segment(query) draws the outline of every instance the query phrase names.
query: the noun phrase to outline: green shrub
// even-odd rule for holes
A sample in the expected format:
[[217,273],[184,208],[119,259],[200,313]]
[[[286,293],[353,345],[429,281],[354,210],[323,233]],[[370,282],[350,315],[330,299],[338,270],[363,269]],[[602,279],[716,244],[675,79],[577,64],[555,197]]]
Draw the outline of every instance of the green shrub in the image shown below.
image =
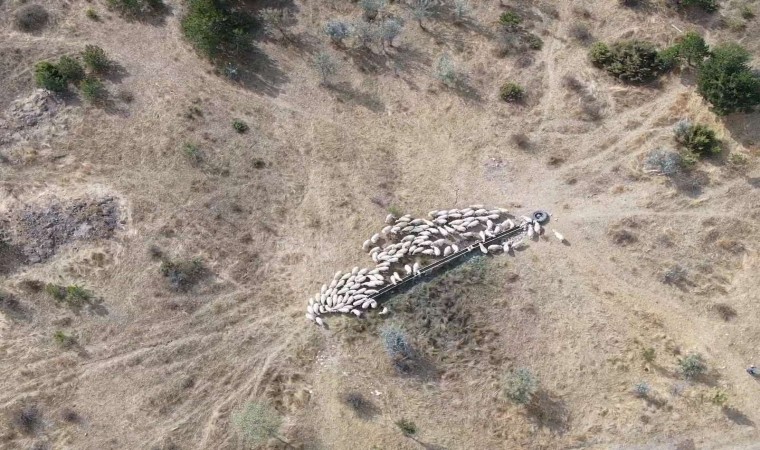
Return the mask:
[[198,51],[205,56],[214,59],[224,53],[236,53],[246,49],[250,46],[249,34],[252,26],[251,18],[242,11],[233,11],[226,7],[224,3],[218,0],[189,0],[188,12],[181,22],[182,29],[185,36]]
[[754,73],[748,63],[751,57],[749,53],[738,44],[731,43],[717,46],[700,67],[697,77],[697,90],[707,101],[711,103],[715,112],[720,115],[724,115],[740,111],[749,112],[760,103],[760,75]]
[[503,394],[510,400],[520,405],[528,404],[533,398],[538,389],[538,383],[534,374],[529,369],[521,368],[507,374],[504,378],[502,383]]
[[535,50],[541,50],[543,46],[543,42],[541,38],[538,36],[534,34],[527,34],[524,39],[530,49]]
[[93,297],[93,293],[79,285],[74,284],[67,286],[63,286],[49,283],[44,288],[45,292],[58,302],[63,302],[72,307],[79,307],[83,306],[91,301]]
[[676,141],[681,144],[689,151],[699,157],[707,156],[721,152],[721,146],[720,141],[716,136],[715,131],[703,124],[693,124],[687,120],[680,120],[674,127],[674,132]]
[[707,371],[707,366],[700,355],[696,353],[692,353],[678,361],[680,373],[687,379],[693,379],[699,377]]
[[435,71],[434,76],[448,87],[454,87],[457,85],[459,77],[454,64],[449,55],[445,53],[440,55],[436,62]]
[[381,329],[380,334],[381,340],[388,356],[397,368],[403,371],[406,367],[407,361],[413,359],[415,354],[414,350],[406,334],[401,329],[394,325],[387,325]]
[[60,57],[57,66],[59,72],[68,83],[77,83],[83,79],[85,75],[84,69],[77,59],[64,55]]
[[503,101],[512,103],[514,102],[518,102],[524,99],[525,93],[523,88],[519,85],[515,83],[511,82],[506,82],[501,86],[500,91],[500,97]]
[[96,10],[92,8],[88,8],[85,12],[86,17],[94,21],[98,21],[100,18]]
[[754,18],[756,14],[753,8],[746,4],[740,7],[740,14],[742,18],[746,20],[750,20]]
[[20,7],[15,14],[15,21],[16,25],[20,30],[28,32],[37,31],[43,28],[47,23],[49,19],[49,15],[47,11],[43,6],[36,4],[28,4]]
[[650,81],[670,69],[662,60],[655,46],[649,42],[634,40],[624,40],[608,45],[600,42],[593,45],[590,50],[589,55],[592,63],[624,81],[634,83],[641,83]]
[[680,0],[676,3],[681,7],[686,7],[693,6],[698,7],[708,12],[713,12],[717,10],[718,6],[717,0]]
[[66,79],[55,64],[45,61],[35,64],[35,81],[37,86],[54,92],[63,92],[66,88],[68,83]]
[[275,438],[283,442],[286,442],[278,435],[282,422],[282,418],[277,411],[264,403],[254,402],[249,402],[240,410],[233,415],[233,422],[238,429],[242,437],[248,444],[259,445],[266,443],[271,438]]
[[338,62],[329,54],[325,52],[318,53],[314,59],[313,64],[321,80],[322,84],[329,85],[333,77],[338,73],[339,67]]
[[202,278],[206,271],[204,266],[202,260],[197,258],[186,260],[164,260],[160,267],[160,271],[163,276],[167,278],[171,287],[176,290],[181,291],[185,291],[189,289],[194,285]]
[[516,13],[512,11],[506,11],[500,15],[499,19],[499,23],[504,26],[512,28],[517,26],[522,23],[522,18]]
[[98,73],[105,73],[110,67],[111,63],[105,52],[101,47],[93,45],[86,45],[82,55],[83,61],[86,67],[92,71]]
[[710,50],[709,47],[699,33],[692,31],[690,31],[679,37],[676,45],[677,47],[678,56],[686,60],[687,64],[692,65],[700,65],[709,54]]
[[132,17],[140,17],[161,10],[164,6],[162,0],[108,0],[108,6],[120,12],[121,14]]
[[199,166],[203,161],[203,154],[199,147],[192,143],[185,143],[182,147],[183,152],[193,166]]
[[402,432],[405,436],[410,437],[416,435],[417,431],[418,431],[417,427],[415,423],[409,420],[402,418],[395,422],[395,424]]
[[239,133],[245,133],[249,128],[249,127],[246,123],[241,120],[237,119],[235,119],[232,124],[233,128]]
[[103,83],[99,79],[92,77],[87,77],[80,82],[79,87],[81,94],[85,101],[92,104],[98,104],[103,102],[108,97],[108,92]]
[[74,336],[66,333],[60,330],[58,330],[53,334],[53,338],[57,345],[63,348],[68,348],[76,344],[77,338]]

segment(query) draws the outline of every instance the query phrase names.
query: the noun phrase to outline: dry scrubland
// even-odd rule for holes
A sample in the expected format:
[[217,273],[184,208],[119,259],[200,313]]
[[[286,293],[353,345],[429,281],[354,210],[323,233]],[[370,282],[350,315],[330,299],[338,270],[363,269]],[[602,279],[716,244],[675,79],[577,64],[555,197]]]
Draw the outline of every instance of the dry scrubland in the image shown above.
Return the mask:
[[[13,16],[24,1],[0,0],[0,228],[5,236],[0,268],[0,448],[153,449],[251,448],[235,424],[235,413],[250,401],[271,405],[283,419],[278,435],[299,449],[754,448],[760,437],[760,385],[743,371],[751,362],[760,363],[758,224],[760,217],[760,113],[716,116],[695,90],[695,71],[684,67],[645,85],[624,84],[589,63],[589,43],[636,37],[666,47],[685,30],[697,30],[709,43],[738,42],[760,57],[760,21],[743,12],[760,9],[758,1],[721,1],[717,13],[681,12],[653,0],[647,8],[627,8],[614,1],[473,1],[469,20],[455,25],[449,12],[415,23],[405,2],[390,3],[384,13],[404,18],[405,26],[392,47],[361,50],[349,38],[343,46],[332,45],[322,29],[329,19],[361,20],[361,8],[347,0],[241,3],[248,10],[277,5],[293,12],[284,37],[253,33],[254,46],[231,79],[195,51],[182,34],[183,1],[167,0],[165,9],[141,21],[124,18],[100,0],[34,1],[49,12],[41,28],[20,31]],[[519,214],[544,207],[571,245],[543,237],[515,256],[486,257],[392,301],[390,316],[335,317],[324,330],[304,320],[305,300],[337,270],[369,263],[360,244],[378,228],[389,209],[416,214],[473,203],[504,206]],[[34,63],[80,52],[89,44],[102,47],[114,65],[99,78],[109,93],[106,101],[91,106],[76,92],[57,97],[34,88]],[[722,141],[723,151],[670,178],[644,171],[646,154],[658,147],[677,149],[672,127],[681,117],[711,126]],[[524,19],[520,26],[542,40],[542,47],[499,54],[499,14],[512,10]],[[401,374],[386,356],[379,332],[390,322],[406,332],[418,355],[413,367]],[[505,399],[501,379],[516,368],[527,368],[538,378],[538,390],[526,407]],[[434,77],[434,66],[444,52],[467,80],[450,88]],[[327,86],[321,83],[311,61],[322,51],[332,55],[341,68]],[[701,353],[708,371],[691,381],[678,373],[678,359]],[[525,87],[523,102],[502,102],[498,88],[508,80]],[[403,418],[416,424],[417,432],[409,438],[394,424]],[[645,381],[650,392],[637,396],[633,387]],[[241,134],[232,127],[236,118],[250,127]],[[274,438],[264,445],[286,447]]]

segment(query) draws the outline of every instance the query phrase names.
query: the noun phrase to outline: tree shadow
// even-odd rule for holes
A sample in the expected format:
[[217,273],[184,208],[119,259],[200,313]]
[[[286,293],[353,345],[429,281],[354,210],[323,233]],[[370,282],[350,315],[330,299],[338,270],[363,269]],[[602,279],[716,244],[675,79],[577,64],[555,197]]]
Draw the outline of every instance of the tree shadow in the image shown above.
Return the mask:
[[16,271],[18,267],[27,263],[28,259],[24,254],[22,250],[16,246],[11,245],[9,242],[2,240],[0,235],[0,275],[6,275]]
[[699,170],[690,170],[692,171],[679,173],[671,177],[670,179],[673,185],[680,193],[692,198],[696,198],[703,194],[703,188],[709,184],[709,177],[706,171]]
[[376,113],[380,113],[385,111],[385,105],[376,97],[369,93],[360,91],[354,88],[347,82],[342,82],[340,83],[332,84],[328,86],[332,91],[336,92],[338,102],[354,104],[364,107]]
[[277,63],[259,49],[254,47],[243,56],[233,61],[229,61],[218,69],[231,80],[235,81],[247,89],[265,95],[272,97],[277,97],[281,91],[280,87],[290,80],[285,72],[281,70]]
[[760,144],[760,112],[754,113],[738,113],[730,115],[724,118],[723,122],[730,134],[731,138],[739,142],[746,147],[751,147]]
[[109,64],[108,69],[103,75],[104,79],[116,84],[117,83],[121,83],[125,77],[129,76],[129,72],[122,65],[117,62],[111,61]]
[[562,435],[569,430],[570,416],[564,401],[545,390],[541,389],[536,394],[531,402],[526,408],[526,413],[539,427],[548,429],[553,433]]
[[747,416],[742,412],[734,407],[726,406],[722,410],[726,418],[730,420],[738,425],[755,427],[755,423]]
[[356,415],[358,417],[363,420],[370,420],[372,419],[381,413],[380,408],[375,405],[370,399],[368,399],[360,393],[356,392],[348,392],[342,396],[342,401],[352,409]]
[[128,13],[119,14],[120,17],[129,22],[137,22],[157,27],[165,25],[167,21],[167,16],[171,15],[173,12],[172,8],[163,1],[159,1],[150,3],[155,3],[148,12],[137,14],[126,14]]

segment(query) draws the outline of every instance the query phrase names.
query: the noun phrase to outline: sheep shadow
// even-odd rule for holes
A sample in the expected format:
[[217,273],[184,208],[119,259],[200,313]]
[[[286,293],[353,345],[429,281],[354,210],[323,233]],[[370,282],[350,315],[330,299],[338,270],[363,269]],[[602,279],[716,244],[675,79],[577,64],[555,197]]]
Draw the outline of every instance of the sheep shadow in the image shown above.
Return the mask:
[[733,407],[728,406],[723,408],[723,412],[726,418],[738,425],[754,427],[755,423],[747,416],[739,410]]
[[723,122],[729,132],[731,138],[739,142],[744,146],[749,147],[760,144],[760,111],[753,113],[739,113],[730,115],[724,118]]

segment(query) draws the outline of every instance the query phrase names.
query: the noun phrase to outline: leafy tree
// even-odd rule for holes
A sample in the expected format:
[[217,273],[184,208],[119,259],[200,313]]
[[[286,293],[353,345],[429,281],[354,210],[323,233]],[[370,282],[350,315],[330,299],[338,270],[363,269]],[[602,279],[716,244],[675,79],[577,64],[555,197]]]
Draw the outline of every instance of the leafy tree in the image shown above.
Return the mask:
[[604,69],[609,73],[627,82],[637,83],[648,82],[670,69],[669,65],[664,62],[655,46],[651,42],[635,40],[623,40],[609,45],[600,42],[593,45],[590,50],[589,55],[592,63]]
[[82,58],[85,65],[94,72],[101,73],[105,72],[111,67],[111,62],[105,52],[101,47],[93,45],[86,45],[84,50],[82,53]]
[[214,59],[224,53],[234,53],[245,49],[250,45],[249,36],[252,22],[249,16],[241,11],[231,11],[221,0],[190,0],[187,13],[181,23],[184,35],[204,56]]
[[676,0],[677,4],[682,7],[695,6],[703,9],[708,12],[715,12],[718,8],[717,0]]
[[687,120],[680,120],[674,127],[675,139],[695,155],[701,157],[721,152],[720,141],[716,136],[715,131],[703,124],[693,124]]
[[84,69],[80,63],[74,58],[65,55],[60,57],[57,66],[58,70],[67,82],[77,83],[83,79],[85,75]]
[[681,58],[684,58],[689,65],[700,65],[709,54],[709,47],[699,33],[693,31],[689,31],[679,38],[677,45],[678,53]]
[[732,43],[715,46],[710,57],[701,65],[697,78],[697,90],[705,99],[711,103],[715,112],[720,115],[725,115],[739,111],[749,112],[760,103],[760,76],[754,73],[748,64],[751,55],[740,45]]

